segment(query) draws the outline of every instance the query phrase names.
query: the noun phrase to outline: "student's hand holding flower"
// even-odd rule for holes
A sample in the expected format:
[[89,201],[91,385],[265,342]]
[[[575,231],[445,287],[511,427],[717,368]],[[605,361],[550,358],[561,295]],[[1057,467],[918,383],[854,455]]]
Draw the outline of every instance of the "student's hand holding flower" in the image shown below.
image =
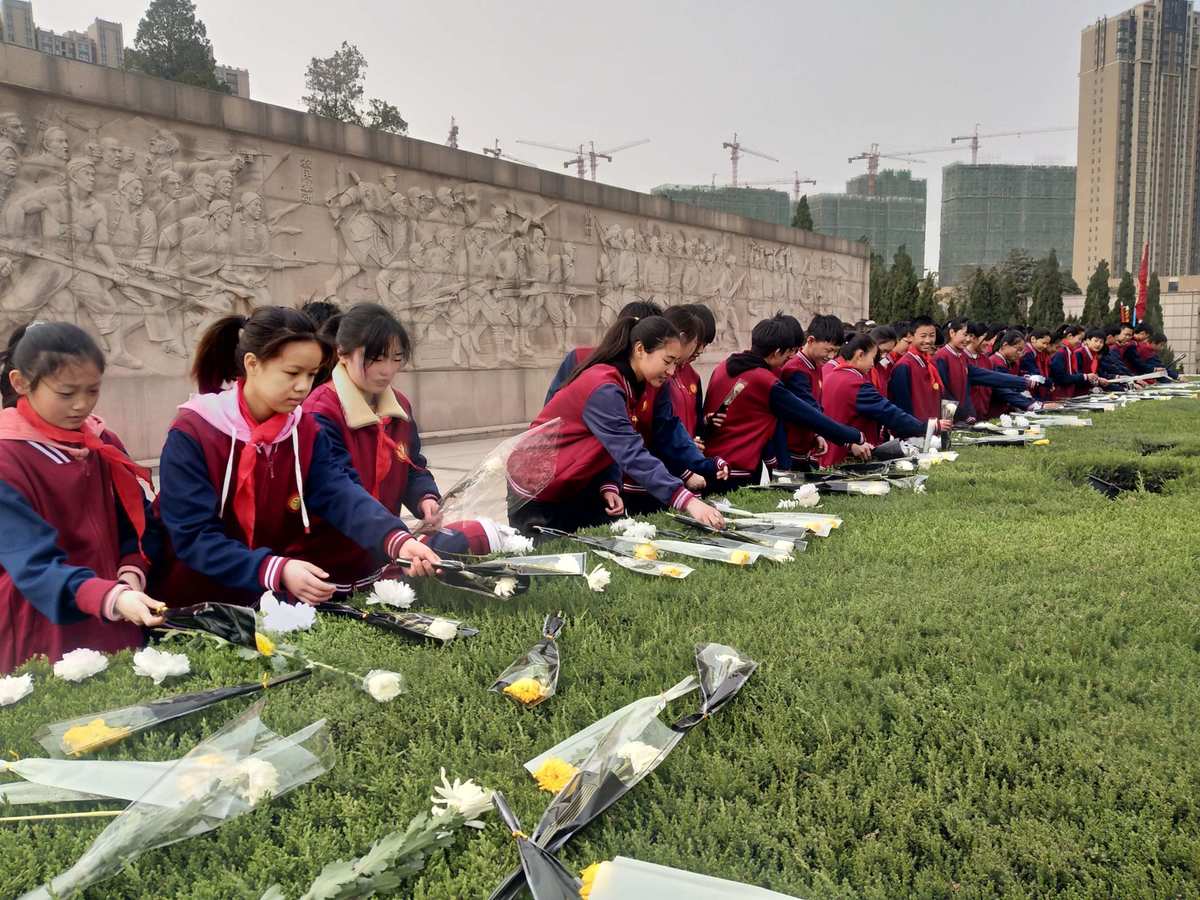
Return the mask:
[[715,528],[725,528],[725,520],[722,514],[715,508],[697,498],[693,498],[686,506],[687,513],[693,518],[705,525]]
[[861,460],[869,460],[874,446],[867,442],[850,444],[850,453],[855,457]]
[[289,593],[302,601],[311,605],[317,605],[330,599],[334,592],[334,585],[325,580],[329,577],[328,573],[312,563],[297,559],[293,559],[285,563],[281,578],[283,586]]
[[440,529],[442,522],[442,513],[440,501],[434,498],[430,497],[422,500],[419,505],[420,516],[423,521],[423,530],[434,531]]
[[953,428],[953,421],[950,419],[940,419],[938,422],[938,430],[941,432],[950,432]]
[[606,508],[606,513],[611,517],[618,517],[623,515],[625,511],[623,499],[618,492],[609,490],[602,492]]
[[411,564],[409,568],[409,574],[419,577],[434,576],[437,567],[441,562],[440,558],[435,551],[419,540],[412,539],[405,541],[397,553],[398,558],[408,560]]
[[120,619],[145,627],[155,627],[161,625],[164,621],[162,613],[166,610],[165,604],[155,600],[139,590],[128,589],[123,591],[116,597],[115,612]]
[[691,491],[695,493],[703,491],[707,484],[706,480],[700,475],[693,473],[684,481],[685,486]]

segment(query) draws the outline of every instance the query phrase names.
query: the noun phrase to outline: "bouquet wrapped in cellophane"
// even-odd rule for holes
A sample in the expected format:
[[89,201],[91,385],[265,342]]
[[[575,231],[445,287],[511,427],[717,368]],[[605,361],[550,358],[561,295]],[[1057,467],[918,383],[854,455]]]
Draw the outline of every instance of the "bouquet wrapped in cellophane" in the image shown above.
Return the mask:
[[641,559],[629,556],[617,554],[600,548],[592,548],[595,554],[616,564],[629,571],[654,577],[665,577],[679,579],[686,578],[694,572],[694,568],[678,563],[674,563],[657,560]]
[[[184,757],[165,766],[147,790],[109,824],[74,865],[42,887],[25,894],[23,900],[41,900],[69,896],[115,874],[142,853],[208,832],[264,803],[318,777],[333,766],[335,754],[323,719],[285,738],[270,731],[260,719],[265,700],[260,700],[234,721],[201,742]],[[63,765],[100,766],[105,763],[81,762]]]
[[[699,675],[701,702],[697,711],[681,718],[668,727],[660,721],[652,703],[640,703],[637,715],[613,715],[610,727],[598,736],[589,733],[580,742],[593,745],[590,753],[572,774],[568,772],[565,783],[552,800],[530,837],[535,844],[551,852],[556,852],[576,834],[631,790],[656,768],[688,733],[726,705],[740,691],[758,664],[726,645],[704,644],[696,647],[695,657]],[[519,895],[523,884],[523,872],[512,872],[491,895],[490,900],[512,900]],[[683,681],[671,690],[686,693]]]
[[[488,562],[468,563],[443,557],[434,578],[447,586],[489,597],[497,597],[504,599],[527,592],[530,586],[530,577],[507,567],[504,559]],[[412,565],[408,560],[400,559],[395,562],[406,569]]]
[[300,669],[272,679],[194,692],[85,715],[43,726],[33,736],[53,757],[77,757],[89,754],[151,728],[211,707],[228,699],[247,696],[309,676],[312,670]]
[[807,546],[805,539],[808,530],[782,525],[767,525],[760,530],[728,521],[723,529],[705,525],[687,514],[672,513],[672,518],[710,537],[705,542],[729,548],[756,549],[774,561],[785,562],[793,560],[791,554],[796,551],[803,552]]
[[[442,522],[488,519],[498,522],[508,521],[509,514],[523,506],[542,491],[553,479],[556,470],[561,420],[554,419],[500,443],[474,468],[443,494],[440,502]],[[416,533],[428,532],[430,526],[418,526]]]
[[499,693],[526,707],[536,706],[555,694],[560,672],[560,653],[556,641],[565,623],[561,613],[547,616],[543,625],[543,638],[499,675],[489,690]]
[[469,637],[479,634],[478,630],[459,621],[413,611],[365,611],[345,603],[327,602],[316,607],[319,612],[337,617],[356,619],[386,631],[408,637],[426,638],[447,642],[459,637]]
[[534,900],[579,900],[582,884],[553,854],[534,843],[524,832],[519,821],[508,805],[502,793],[496,790],[492,796],[492,801],[503,822],[516,842],[521,863],[521,872]]
[[789,506],[783,511],[754,512],[734,507],[727,500],[721,499],[714,504],[737,529],[746,526],[754,526],[760,529],[765,525],[785,527],[795,529],[798,533],[802,530],[813,536],[828,537],[832,530],[840,527],[843,522],[842,518],[835,515],[794,511]]
[[792,896],[754,886],[645,862],[618,855],[615,859],[590,866],[583,874],[582,889],[590,900],[666,900],[670,898],[686,898],[690,900],[793,900]]

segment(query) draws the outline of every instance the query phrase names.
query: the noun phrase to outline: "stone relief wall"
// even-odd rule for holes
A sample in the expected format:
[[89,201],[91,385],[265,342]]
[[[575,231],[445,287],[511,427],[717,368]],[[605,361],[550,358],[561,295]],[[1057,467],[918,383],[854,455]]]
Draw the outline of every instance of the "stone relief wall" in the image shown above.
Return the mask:
[[[89,104],[0,84],[0,341],[16,326],[32,319],[73,320],[97,335],[107,350],[113,378],[163,376],[183,400],[190,352],[209,321],[266,304],[327,299],[344,306],[363,300],[381,301],[409,325],[417,348],[412,372],[404,377],[426,429],[509,425],[534,416],[550,373],[570,346],[594,342],[624,304],[638,298],[669,305],[702,301],[717,313],[722,350],[743,346],[754,321],[781,308],[806,320],[819,311],[857,320],[866,310],[866,261],[861,255],[790,244],[564,200],[477,180],[465,180],[262,137]],[[435,412],[430,405],[463,390],[515,393],[516,403],[491,399]],[[141,455],[157,455],[148,436]]]

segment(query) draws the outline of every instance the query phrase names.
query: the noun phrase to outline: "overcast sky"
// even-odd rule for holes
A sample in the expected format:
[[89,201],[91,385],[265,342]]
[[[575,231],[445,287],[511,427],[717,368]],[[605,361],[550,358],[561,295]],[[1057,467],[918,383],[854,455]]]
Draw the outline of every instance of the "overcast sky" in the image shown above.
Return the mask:
[[[1100,16],[1115,14],[1133,4],[1098,0],[960,0],[922,3],[870,0],[860,2],[613,0],[604,3],[353,0],[309,5],[291,0],[197,0],[218,61],[250,69],[252,98],[284,106],[301,107],[305,67],[311,57],[329,55],[345,40],[357,44],[368,60],[367,93],[398,105],[414,137],[444,143],[452,113],[460,125],[460,147],[477,152],[498,137],[505,151],[546,168],[561,169],[561,154],[515,144],[517,138],[568,146],[595,139],[598,150],[646,137],[651,143],[625,151],[600,168],[600,180],[643,191],[661,183],[728,183],[730,164],[722,145],[736,130],[746,146],[779,158],[779,164],[748,155],[741,164],[742,181],[788,177],[797,169],[820,182],[811,192],[841,192],[846,179],[865,171],[865,164],[846,161],[876,141],[884,151],[942,146],[980,122],[985,133],[1076,124],[1079,31]],[[121,22],[130,46],[147,0],[33,0],[35,23],[53,30],[83,29],[95,16]],[[1076,164],[1073,132],[994,140],[983,147],[980,161]],[[929,155],[913,174],[929,180],[926,266],[936,268],[942,164],[969,157],[969,150]]]

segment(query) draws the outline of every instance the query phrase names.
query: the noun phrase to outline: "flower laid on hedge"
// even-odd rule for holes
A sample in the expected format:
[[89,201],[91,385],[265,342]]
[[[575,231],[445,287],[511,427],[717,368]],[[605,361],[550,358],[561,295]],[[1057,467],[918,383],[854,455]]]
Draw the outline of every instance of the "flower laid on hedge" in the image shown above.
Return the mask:
[[85,648],[80,648],[66,653],[53,667],[54,675],[64,680],[78,683],[107,669],[109,660],[105,655],[97,651]]
[[581,871],[580,877],[581,883],[580,892],[580,897],[584,900],[589,900],[596,879],[599,874],[607,863],[605,862],[598,862],[590,865]]
[[131,734],[130,728],[110,726],[103,718],[97,718],[86,724],[73,726],[64,732],[61,739],[61,746],[67,754],[76,757],[115,744]]
[[493,590],[495,595],[502,598],[508,598],[513,596],[517,588],[517,579],[510,577],[503,577],[496,580],[495,585]]
[[638,559],[649,560],[653,561],[658,559],[658,550],[651,544],[647,543],[643,543],[633,547],[633,556]]
[[136,652],[133,657],[133,668],[136,675],[151,678],[156,685],[161,685],[166,678],[187,675],[190,671],[190,662],[186,655],[167,652],[151,647],[146,647]]
[[590,589],[595,592],[603,592],[609,584],[611,580],[611,573],[602,566],[598,565],[587,576],[587,582]]
[[228,776],[221,780],[226,783],[236,785],[240,796],[249,804],[253,806],[275,795],[279,788],[279,774],[275,766],[264,760],[252,757],[239,763]]
[[378,702],[389,702],[405,690],[402,675],[394,672],[383,670],[370,670],[363,680],[363,688],[374,699]]
[[430,799],[433,804],[431,815],[435,817],[460,816],[465,820],[463,824],[473,828],[482,829],[485,825],[478,817],[492,808],[492,791],[481,787],[470,779],[464,782],[457,778],[451,783],[447,778],[446,771],[442,767],[440,774],[442,785],[433,787],[435,794]]
[[260,596],[259,611],[262,629],[274,633],[286,633],[299,630],[309,630],[315,622],[316,612],[312,606],[302,603],[290,603],[279,600],[273,592],[267,591]]
[[646,542],[654,539],[657,534],[657,528],[653,523],[641,522],[631,518],[623,518],[611,524],[610,528],[612,532],[634,541]]
[[561,613],[545,617],[543,625],[543,638],[526,653],[502,672],[488,690],[500,693],[527,707],[536,705],[555,694],[560,670],[560,655],[556,640],[565,623]]
[[753,560],[752,554],[745,550],[734,550],[729,555],[729,561],[734,564],[739,565],[749,565]]
[[274,642],[263,634],[259,632],[255,632],[254,637],[255,648],[261,655],[269,657],[273,655],[276,650],[276,646]]
[[407,610],[413,605],[416,599],[416,594],[413,588],[406,582],[388,579],[375,582],[372,588],[372,593],[367,601],[368,605],[381,604]]
[[33,679],[31,673],[19,676],[6,676],[0,677],[0,707],[11,705],[33,692]]
[[547,696],[547,685],[538,679],[531,677],[520,678],[503,688],[503,693],[517,700],[526,705],[531,705],[539,702]]
[[578,768],[566,761],[555,757],[551,757],[543,762],[539,768],[532,773],[540,789],[555,794],[562,790],[578,772]]

